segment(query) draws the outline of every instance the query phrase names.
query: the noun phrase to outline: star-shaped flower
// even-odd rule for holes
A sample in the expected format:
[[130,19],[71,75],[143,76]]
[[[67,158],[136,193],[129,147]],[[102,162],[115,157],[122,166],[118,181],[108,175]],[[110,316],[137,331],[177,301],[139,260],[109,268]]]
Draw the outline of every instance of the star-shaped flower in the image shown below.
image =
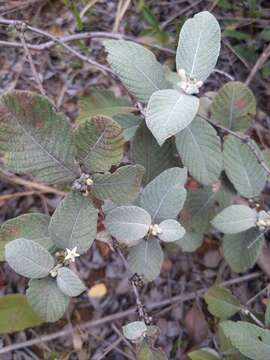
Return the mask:
[[75,262],[75,258],[80,256],[81,255],[77,253],[77,246],[75,247],[71,250],[67,248],[66,249],[66,254],[65,259],[66,261],[69,260],[73,262]]

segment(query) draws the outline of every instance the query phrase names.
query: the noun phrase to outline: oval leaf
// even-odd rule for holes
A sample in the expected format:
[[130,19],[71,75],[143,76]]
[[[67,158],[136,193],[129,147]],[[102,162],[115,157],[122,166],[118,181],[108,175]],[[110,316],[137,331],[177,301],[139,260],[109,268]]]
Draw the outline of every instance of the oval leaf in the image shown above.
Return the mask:
[[141,101],[146,103],[154,92],[160,89],[168,88],[168,83],[165,78],[163,69],[161,65],[156,59],[153,53],[144,47],[133,42],[121,40],[105,40],[103,43],[108,53],[107,59],[113,70],[118,76],[131,93]]
[[56,245],[61,249],[72,249],[76,246],[79,254],[86,252],[91,246],[95,238],[96,234],[97,221],[98,211],[89,200],[80,193],[74,192],[70,192],[64,199],[54,213],[49,226],[49,232]]
[[123,149],[124,141],[122,128],[113,120],[111,118],[103,116],[97,116],[87,121],[77,129],[76,134],[77,155],[78,161],[83,164],[87,172],[93,172],[108,171],[112,165],[118,165],[122,159],[123,155]]
[[176,134],[187,127],[195,117],[199,107],[199,98],[171,89],[156,91],[151,97],[148,104],[146,112],[146,124],[156,139],[160,146],[165,142],[165,140]]
[[245,205],[232,205],[224,209],[221,213],[220,213],[211,221],[212,225],[220,231],[226,234],[233,234],[241,232],[249,229],[256,226],[257,216],[257,211]]
[[[258,196],[264,187],[265,185],[267,175],[265,171],[259,163],[255,155],[248,145],[242,142],[238,139],[231,135],[226,138],[224,145],[224,166],[226,174],[234,186],[241,196],[247,197],[251,197]],[[261,154],[260,151],[253,141],[254,148],[255,147],[258,154]]]
[[29,286],[26,292],[27,300],[28,302],[39,315],[47,322],[54,322],[60,319],[64,314],[68,306],[70,298],[60,291],[56,283],[55,279],[46,278],[44,279],[32,280],[29,282]]
[[184,164],[192,176],[201,183],[205,185],[209,185],[217,181],[222,170],[223,164],[223,158],[221,150],[221,142],[214,128],[204,120],[198,117],[197,117],[182,131],[176,135],[176,146],[179,154]]
[[139,240],[143,238],[148,232],[149,228],[151,224],[151,216],[143,209],[139,207],[135,206],[123,206],[115,208],[107,214],[105,222],[107,228],[111,235],[115,237],[119,241],[131,246]]
[[159,224],[159,228],[161,229],[161,233],[158,235],[161,240],[165,242],[172,242],[181,239],[185,234],[185,230],[178,221],[171,219],[167,219],[169,220],[165,220]]
[[182,27],[180,34],[176,57],[177,70],[184,69],[189,77],[198,80],[204,81],[210,74],[215,67],[220,50],[221,34],[220,27],[215,17],[211,13],[204,11],[197,14],[192,18],[187,20]]
[[6,260],[12,269],[19,274],[26,277],[34,279],[46,277],[54,266],[54,259],[48,251],[39,244],[31,240],[21,239],[17,239],[8,243],[5,248],[5,256]]
[[12,171],[19,173],[25,173],[30,172],[39,181],[50,183],[63,183],[73,181],[78,175],[79,171],[78,167],[75,163],[75,147],[73,141],[73,137],[70,126],[64,115],[54,111],[52,105],[47,98],[28,91],[13,91],[1,97],[0,102],[0,149],[5,150],[6,154],[5,158],[8,166]]
[[77,275],[67,267],[63,267],[58,270],[57,275],[56,281],[59,288],[64,294],[71,297],[75,297],[79,295],[86,290],[86,287]]
[[178,246],[185,252],[193,252],[199,248],[202,245],[203,241],[203,234],[196,233],[192,232],[187,232],[181,239],[176,241],[174,244]]
[[143,337],[146,331],[147,331],[147,327],[145,323],[142,321],[135,321],[133,322],[128,324],[122,327],[123,333],[126,338],[131,341],[135,341],[138,340]]

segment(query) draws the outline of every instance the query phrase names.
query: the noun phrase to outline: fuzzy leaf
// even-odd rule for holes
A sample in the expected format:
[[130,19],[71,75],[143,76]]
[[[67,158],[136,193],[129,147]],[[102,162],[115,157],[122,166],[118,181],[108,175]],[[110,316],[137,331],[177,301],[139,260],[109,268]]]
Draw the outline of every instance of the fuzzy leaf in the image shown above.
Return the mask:
[[135,206],[120,206],[110,211],[106,217],[105,222],[107,228],[111,235],[115,237],[119,241],[131,246],[135,244],[139,240],[143,238],[148,232],[149,228],[151,224],[151,216],[143,209],[139,207]]
[[132,94],[141,101],[146,103],[154,92],[160,89],[168,88],[168,83],[165,78],[163,69],[160,63],[156,59],[153,53],[144,47],[133,42],[121,40],[107,40],[103,42],[108,54],[107,60],[116,74]]
[[144,122],[142,123],[137,130],[133,139],[131,146],[131,157],[134,163],[141,164],[146,169],[145,174],[142,182],[146,185],[147,184],[162,172],[167,169],[177,165],[177,161],[174,157],[174,147],[171,141],[168,140],[160,147],[150,131],[148,129]]
[[17,239],[8,243],[5,248],[5,256],[6,260],[12,269],[17,273],[23,276],[34,279],[46,277],[54,266],[54,260],[51,254],[44,248],[39,244],[31,240],[21,239]]
[[46,278],[44,279],[32,280],[29,282],[29,286],[26,292],[27,300],[36,312],[47,322],[54,322],[60,319],[64,314],[68,306],[70,298],[63,293],[59,289],[55,280],[50,278]]
[[56,281],[59,288],[64,294],[71,297],[75,297],[79,295],[86,290],[85,286],[77,275],[67,267],[63,267],[58,270],[57,275]]
[[187,20],[182,27],[180,34],[176,57],[177,70],[184,69],[189,77],[204,81],[210,74],[215,67],[220,50],[221,34],[219,25],[215,17],[211,13],[204,11],[197,14],[192,18]]
[[101,172],[110,170],[112,165],[118,165],[122,159],[123,155],[123,151],[124,141],[122,128],[113,120],[111,118],[103,116],[97,116],[85,122],[76,131],[77,158],[83,165],[88,172]]
[[104,89],[95,88],[91,91],[90,95],[82,96],[79,101],[80,112],[79,117],[77,120],[78,123],[83,123],[90,120],[93,116],[101,115],[111,117],[120,114],[125,114],[134,111],[132,104],[127,98],[123,97],[116,97],[113,91]]
[[116,204],[120,205],[129,203],[133,201],[138,195],[140,189],[140,185],[144,174],[144,168],[140,165],[127,165],[119,168],[114,173],[96,174],[93,175],[93,179],[94,183],[93,188],[93,192],[96,197],[102,200],[110,200]]
[[184,164],[192,176],[201,183],[205,185],[209,185],[217,181],[221,172],[223,165],[223,158],[221,150],[221,142],[214,128],[204,120],[198,117],[197,117],[182,131],[176,135],[176,146],[179,154]]
[[128,262],[130,269],[133,273],[137,273],[144,276],[147,281],[151,281],[155,280],[158,276],[160,272],[163,262],[164,257],[162,249],[157,239],[150,239],[147,241],[141,241],[138,245],[134,246],[129,249]]
[[221,323],[221,327],[225,334],[230,340],[232,344],[240,353],[249,358],[255,360],[265,360],[269,358],[270,350],[270,331],[259,327],[253,324],[243,321],[239,321],[235,322],[231,321],[226,321]]
[[240,82],[234,81],[230,81],[223,86],[219,91],[215,97],[210,107],[211,118],[218,123],[234,131],[245,131],[250,127],[252,118],[253,118],[256,112],[256,101],[254,96],[251,90],[244,84]]
[[247,231],[232,235],[225,235],[223,241],[223,247],[224,255],[225,259],[234,272],[244,272],[253,267],[261,250],[262,245],[264,241],[264,236],[256,228],[252,228]]
[[147,328],[146,324],[142,321],[136,321],[129,323],[122,327],[124,337],[131,341],[135,341],[138,340],[143,337],[143,336],[147,330]]
[[124,137],[125,141],[130,141],[134,136],[137,130],[139,125],[142,123],[142,119],[137,115],[131,114],[121,114],[113,116],[113,119],[120,125],[124,132]]
[[193,351],[189,353],[188,352],[188,357],[192,360],[219,360],[220,358],[215,355],[211,352],[204,350],[195,350],[197,351]]
[[241,232],[249,229],[256,226],[257,212],[249,207],[245,205],[232,205],[224,209],[221,213],[220,213],[211,221],[212,225],[220,231],[226,234],[233,234]]
[[86,252],[91,246],[95,238],[96,234],[98,211],[88,199],[78,192],[70,192],[63,200],[52,216],[49,228],[50,234],[56,245],[61,249],[66,249],[64,248],[72,249],[76,247],[79,254]]
[[175,167],[164,171],[147,185],[142,192],[140,200],[140,206],[144,208],[152,217],[153,223],[159,223],[164,220],[169,219],[175,219],[182,208],[186,198],[186,191],[184,188],[187,176],[186,168],[179,168]]
[[50,183],[61,183],[70,182],[78,176],[78,167],[75,163],[74,159],[75,155],[75,147],[73,141],[73,137],[69,123],[63,114],[55,112],[51,104],[47,98],[28,91],[13,91],[2,96],[0,100],[0,149],[5,150],[5,158],[8,168],[17,173],[25,173],[30,172],[39,181]]
[[171,89],[166,90],[160,90],[155,92],[151,97],[148,104],[146,112],[146,124],[156,139],[160,147],[165,141],[165,140],[176,134],[186,128],[194,118],[198,110],[199,104],[199,98]]
[[220,287],[213,287],[208,290],[204,296],[205,301],[208,305],[208,309],[211,314],[223,320],[228,319],[241,310],[241,305],[237,298],[233,296],[230,290]]
[[0,261],[4,261],[4,247],[9,241],[14,240],[19,238],[23,238],[33,240],[41,245],[48,250],[55,244],[52,241],[49,236],[48,228],[50,217],[44,214],[36,213],[28,213],[9,220],[2,224],[0,231]]
[[163,221],[159,224],[159,226],[162,232],[158,235],[161,240],[165,242],[172,242],[181,239],[185,234],[185,230],[178,221],[172,219],[168,219]]
[[181,251],[188,252],[193,252],[199,248],[202,244],[203,240],[203,234],[196,233],[190,232],[186,232],[184,236],[180,239],[175,242],[173,242],[183,250]]
[[4,334],[11,333],[18,331],[22,331],[28,328],[38,326],[42,323],[42,319],[34,311],[27,302],[25,295],[21,294],[8,294],[10,295],[0,296],[0,334]]
[[[266,172],[259,163],[255,155],[252,151],[247,145],[231,135],[226,138],[224,145],[224,166],[226,174],[234,186],[241,196],[247,197],[251,197],[258,196],[264,187],[266,180]],[[260,151],[253,141],[253,144],[259,154],[261,154]]]

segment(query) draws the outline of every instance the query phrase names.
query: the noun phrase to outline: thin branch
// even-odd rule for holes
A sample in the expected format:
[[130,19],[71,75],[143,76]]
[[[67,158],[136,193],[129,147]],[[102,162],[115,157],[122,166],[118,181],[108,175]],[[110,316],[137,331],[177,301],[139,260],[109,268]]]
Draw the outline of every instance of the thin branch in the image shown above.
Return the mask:
[[[106,316],[100,319],[90,321],[73,327],[71,326],[62,330],[46,335],[37,338],[14,344],[4,347],[0,350],[0,354],[6,353],[23,348],[28,347],[42,343],[44,343],[63,337],[67,336],[71,334],[75,331],[81,331],[110,323],[128,317],[136,312],[136,306],[129,309],[115,314]],[[199,296],[203,296],[205,292],[207,292],[208,288],[204,288],[197,291],[190,293],[175,296],[165,300],[149,304],[147,307],[150,310],[156,309],[165,306],[170,305],[173,303],[182,302],[186,302],[194,299]],[[256,272],[244,276],[229,280],[219,284],[219,285],[224,287],[233,285],[248,281],[262,276],[262,272]]]
[[248,86],[257,72],[261,69],[264,64],[268,59],[270,56],[270,44],[269,44],[262,53],[257,60],[255,64],[245,82],[245,86],[246,84]]

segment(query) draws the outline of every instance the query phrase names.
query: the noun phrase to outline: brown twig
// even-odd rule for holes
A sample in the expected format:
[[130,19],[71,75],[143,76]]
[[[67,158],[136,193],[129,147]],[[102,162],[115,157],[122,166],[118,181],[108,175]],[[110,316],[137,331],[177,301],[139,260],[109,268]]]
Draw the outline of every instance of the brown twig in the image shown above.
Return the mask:
[[[94,320],[72,327],[71,326],[62,330],[46,335],[40,337],[4,347],[0,350],[0,354],[6,353],[23,348],[51,341],[61,337],[67,336],[71,334],[75,331],[80,331],[93,328],[99,326],[125,318],[135,313],[136,311],[136,306],[129,309],[115,314],[106,316],[100,319]],[[148,309],[151,310],[159,308],[170,305],[173,303],[182,302],[186,302],[202,296],[203,296],[209,288],[204,288],[197,291],[190,293],[179,295],[157,302],[152,303],[147,306]],[[256,272],[220,283],[219,286],[225,287],[237,284],[261,277],[263,275],[259,272]]]
[[4,202],[10,200],[20,197],[30,196],[36,194],[36,191],[32,191],[34,190],[30,191],[27,191],[19,192],[8,194],[0,195],[0,202]]
[[257,72],[261,69],[264,64],[268,59],[270,56],[270,44],[269,44],[262,53],[257,60],[255,64],[245,82],[245,86],[246,84],[248,86]]

